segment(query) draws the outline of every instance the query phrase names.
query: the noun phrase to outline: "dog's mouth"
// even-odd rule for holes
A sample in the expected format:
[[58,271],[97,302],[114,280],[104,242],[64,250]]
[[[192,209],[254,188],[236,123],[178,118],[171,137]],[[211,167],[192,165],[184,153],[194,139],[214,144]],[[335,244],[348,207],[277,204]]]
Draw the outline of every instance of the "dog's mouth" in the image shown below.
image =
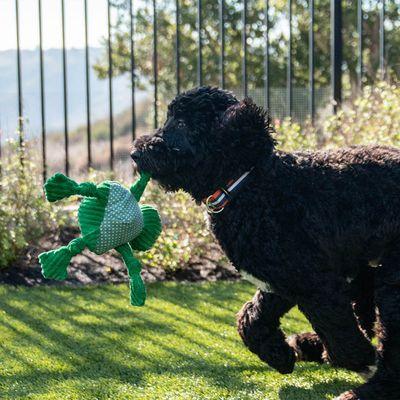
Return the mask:
[[161,163],[151,158],[146,156],[146,153],[138,149],[134,149],[131,154],[131,158],[133,159],[135,171],[139,173],[144,172],[149,173],[153,179],[157,180],[161,180],[164,178],[168,177],[168,173],[161,169]]

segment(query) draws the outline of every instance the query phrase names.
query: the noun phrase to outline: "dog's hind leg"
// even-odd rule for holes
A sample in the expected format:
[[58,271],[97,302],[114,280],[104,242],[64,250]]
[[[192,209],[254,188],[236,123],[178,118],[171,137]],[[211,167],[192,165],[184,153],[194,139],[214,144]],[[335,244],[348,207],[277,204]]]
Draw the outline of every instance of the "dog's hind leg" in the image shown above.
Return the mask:
[[367,264],[361,266],[359,274],[355,277],[351,283],[353,309],[360,327],[365,333],[368,338],[374,337],[374,325],[376,321],[375,300],[374,301],[375,282],[376,268],[372,268]]
[[381,264],[376,271],[376,282],[375,299],[378,312],[378,323],[377,334],[379,341],[377,367],[377,371],[369,381],[360,387],[339,397],[340,400],[376,400],[380,399],[389,400],[400,400],[400,250],[386,255],[381,259]]
[[[374,336],[374,324],[376,320],[376,316],[374,299],[375,281],[375,268],[370,268],[367,263],[360,268],[360,273],[355,277],[351,283],[352,299],[353,310],[360,327],[370,339]],[[295,349],[297,361],[314,362],[323,363],[324,345],[316,333],[308,332],[309,333],[296,334],[289,337],[287,341],[291,347]]]
[[[370,339],[374,336],[374,325],[376,317],[374,298],[375,283],[375,276],[376,268],[371,268],[366,264],[360,267],[360,273],[352,280],[351,285],[353,311],[360,327]],[[316,362],[323,363],[324,345],[316,333],[310,332],[293,335],[288,338],[288,344],[295,349],[297,361]]]

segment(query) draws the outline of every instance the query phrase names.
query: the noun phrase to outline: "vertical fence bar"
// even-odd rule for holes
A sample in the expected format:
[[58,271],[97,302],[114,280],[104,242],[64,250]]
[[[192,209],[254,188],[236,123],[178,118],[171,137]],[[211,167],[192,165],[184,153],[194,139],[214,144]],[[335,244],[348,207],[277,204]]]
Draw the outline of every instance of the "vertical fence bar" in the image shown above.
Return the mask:
[[63,99],[64,105],[63,103],[64,117],[64,132],[65,154],[65,171],[66,175],[69,175],[69,150],[68,117],[68,104],[67,81],[66,49],[65,34],[65,5],[64,0],[61,0],[61,8],[62,30],[62,60],[63,82]]
[[265,0],[265,33],[264,64],[264,105],[266,109],[271,109],[270,98],[270,78],[269,80],[270,72],[270,51],[269,46],[270,48],[269,33],[270,29],[269,10],[269,0]]
[[135,55],[135,50],[134,33],[135,35],[134,26],[134,19],[133,0],[130,0],[129,4],[130,22],[130,51],[131,81],[131,114],[132,136],[132,140],[135,140],[136,136],[136,112],[135,93],[136,87],[135,76],[136,72]]
[[114,131],[113,108],[113,72],[112,49],[111,24],[111,4],[109,0],[107,2],[107,11],[108,33],[108,87],[109,91],[108,95],[109,99],[109,121],[110,137],[109,136],[110,143],[110,160],[109,167],[112,172],[114,168]]
[[242,21],[243,28],[242,33],[242,49],[243,53],[242,68],[242,73],[243,91],[244,97],[248,97],[248,86],[247,63],[247,0],[243,0]]
[[220,0],[219,5],[219,23],[220,33],[219,31],[220,37],[220,55],[219,59],[220,69],[220,84],[223,89],[225,88],[225,0]]
[[2,168],[2,129],[0,124],[0,190],[1,188],[1,184]]
[[43,25],[42,16],[42,0],[38,0],[39,36],[39,52],[40,74],[40,93],[41,115],[41,133],[42,155],[42,171],[43,181],[46,181],[47,175],[47,168],[46,145],[46,131],[45,108],[45,104],[44,81],[44,71],[43,48],[43,36],[42,23]]
[[89,171],[92,165],[91,142],[91,113],[90,90],[90,76],[89,72],[90,68],[89,47],[88,42],[88,8],[87,1],[89,0],[84,0],[84,12],[85,34],[85,59],[86,91],[86,113],[87,135],[87,156],[88,162],[87,167]]
[[181,84],[180,79],[180,5],[179,0],[176,0],[176,47],[175,51],[176,65],[176,89],[178,95],[180,92],[180,88]]
[[342,4],[341,0],[331,0],[331,76],[333,100],[333,112],[336,113],[342,101],[342,70],[343,52],[342,29]]
[[314,0],[309,0],[309,110],[312,123],[314,123],[315,117],[315,56],[315,51],[314,28],[314,23],[315,13],[314,4]]
[[288,51],[287,58],[288,56],[287,69],[287,101],[288,113],[289,117],[292,117],[293,99],[292,76],[293,75],[292,70],[292,1],[288,0],[288,22],[289,26],[288,39]]
[[198,60],[197,77],[198,85],[201,86],[203,85],[202,63],[202,0],[198,0],[197,15],[198,38]]
[[357,67],[358,81],[359,90],[363,89],[362,88],[363,70],[363,4],[362,0],[358,0],[357,11],[357,21],[358,43],[358,63]]
[[[19,1],[15,0],[16,22],[17,59],[17,73],[18,107],[18,125],[19,145],[21,150],[24,145],[24,137],[23,132],[24,128],[23,119],[23,110],[22,87],[21,64],[20,38],[20,31],[19,8]],[[23,165],[23,152],[21,151],[20,154],[20,161]]]
[[153,0],[153,69],[154,91],[154,128],[157,128],[158,124],[158,61],[157,38],[157,15],[156,0]]
[[385,6],[386,8],[385,0],[381,0],[380,3],[380,18],[379,39],[379,56],[380,60],[379,61],[381,77],[383,80],[385,77],[385,38]]

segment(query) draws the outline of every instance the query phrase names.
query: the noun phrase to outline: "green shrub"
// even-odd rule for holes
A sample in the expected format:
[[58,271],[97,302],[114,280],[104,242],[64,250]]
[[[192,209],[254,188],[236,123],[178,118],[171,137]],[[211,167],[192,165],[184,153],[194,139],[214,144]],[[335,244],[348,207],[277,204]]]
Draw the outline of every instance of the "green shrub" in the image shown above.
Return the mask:
[[[400,142],[400,87],[386,83],[380,83],[374,87],[365,87],[361,96],[352,103],[345,104],[336,116],[332,116],[312,127],[309,121],[303,126],[288,119],[276,123],[276,138],[280,149],[287,151],[333,147],[355,144],[366,144],[377,143],[398,146]],[[24,169],[20,169],[19,156],[15,156],[4,164],[0,200],[0,266],[4,266],[11,262],[30,240],[35,240],[49,230],[66,222],[71,217],[59,206],[51,206],[43,199],[39,175],[35,170],[33,163],[26,159]],[[210,245],[214,240],[208,230],[204,209],[196,205],[187,194],[182,192],[174,193],[166,193],[155,184],[151,183],[145,193],[143,201],[155,205],[160,212],[163,222],[163,231],[155,246],[148,252],[140,254],[143,263],[148,266],[155,266],[170,269],[184,268],[194,256],[207,254],[210,250]],[[92,171],[89,175],[89,180],[96,182],[111,178],[113,175]]]
[[163,224],[163,230],[160,237],[153,248],[149,251],[140,255],[143,263],[151,267],[156,266],[172,270],[180,268],[189,262],[195,255],[206,254],[213,239],[207,227],[205,215],[205,211],[192,200],[189,195],[181,191],[174,193],[165,193],[160,187],[155,184],[150,184],[143,198],[143,202],[155,205],[159,211]]
[[379,144],[397,146],[400,144],[400,86],[383,82],[381,82],[373,87],[369,86],[365,87],[361,96],[352,103],[344,105],[342,109],[334,116],[328,118],[324,125],[323,131],[324,131],[323,141],[325,146],[337,146]]
[[400,142],[400,86],[385,82],[381,82],[373,86],[366,86],[360,96],[353,101],[344,104],[337,114],[330,116],[324,120],[318,122],[314,128],[308,121],[303,127],[297,122],[286,119],[275,123],[278,147],[286,151],[347,146],[352,145],[364,145],[375,144],[399,146]]
[[[2,175],[0,179],[0,268],[4,267],[17,258],[19,254],[27,245],[31,241],[39,238],[54,225],[56,218],[55,213],[49,205],[44,199],[41,188],[40,175],[35,167],[34,163],[30,160],[25,149],[20,150],[16,144],[12,143],[7,145],[11,155],[4,159],[2,165]],[[24,161],[22,165],[20,161],[21,155]]]
[[318,135],[317,128],[313,127],[309,121],[303,126],[289,118],[285,118],[282,122],[278,121],[275,121],[275,138],[277,141],[277,147],[282,150],[287,151],[306,150],[312,150],[318,148]]

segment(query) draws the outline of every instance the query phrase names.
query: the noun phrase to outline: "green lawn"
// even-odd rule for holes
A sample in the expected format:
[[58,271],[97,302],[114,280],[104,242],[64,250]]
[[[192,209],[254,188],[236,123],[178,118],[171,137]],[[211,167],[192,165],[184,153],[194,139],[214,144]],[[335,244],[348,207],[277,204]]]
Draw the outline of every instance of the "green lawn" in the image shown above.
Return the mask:
[[[359,382],[357,375],[312,364],[299,364],[292,375],[281,376],[269,368],[243,346],[235,330],[235,314],[244,302],[252,296],[255,288],[243,283],[186,284],[159,283],[148,286],[148,302],[144,308],[135,308],[128,305],[128,291],[126,285],[78,288],[50,288],[18,289],[0,286],[0,399],[38,399],[42,400],[93,399],[191,399],[277,399],[298,400],[329,399]],[[288,334],[310,329],[302,315],[295,309],[282,321]]]

